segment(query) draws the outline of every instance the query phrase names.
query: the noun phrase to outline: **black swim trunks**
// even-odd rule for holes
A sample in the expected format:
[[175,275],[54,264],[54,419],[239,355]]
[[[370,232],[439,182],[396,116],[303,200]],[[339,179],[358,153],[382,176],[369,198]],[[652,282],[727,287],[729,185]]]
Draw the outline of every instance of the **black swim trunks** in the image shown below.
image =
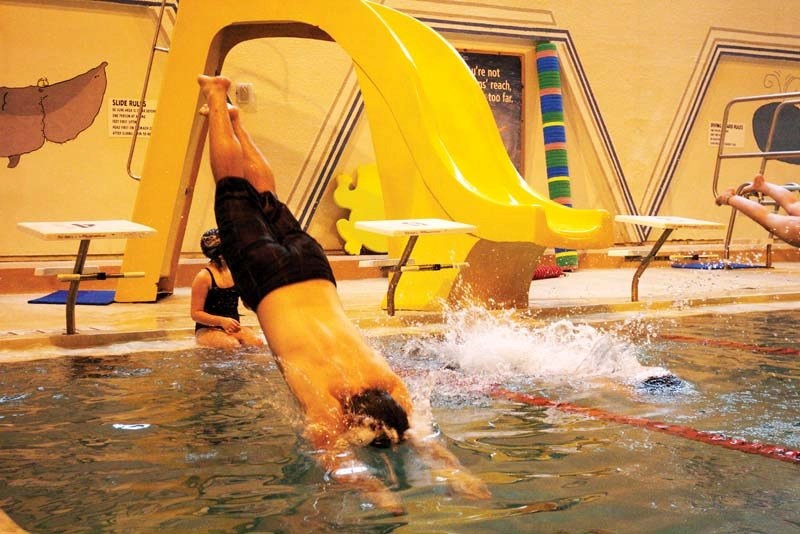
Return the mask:
[[286,285],[313,279],[324,279],[336,283],[329,263],[320,244],[304,231],[288,208],[270,192],[258,193],[246,179],[230,177],[219,180],[216,187],[215,214],[221,238],[222,253],[231,271],[242,298],[249,308],[255,310],[262,299],[271,291]]

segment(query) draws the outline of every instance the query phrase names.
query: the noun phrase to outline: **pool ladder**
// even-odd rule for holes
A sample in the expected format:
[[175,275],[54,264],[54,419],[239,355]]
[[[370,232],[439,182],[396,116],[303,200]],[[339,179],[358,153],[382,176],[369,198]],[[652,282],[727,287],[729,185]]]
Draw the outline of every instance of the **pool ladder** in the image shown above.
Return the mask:
[[[783,109],[789,106],[797,106],[800,102],[800,92],[789,92],[772,94],[741,97],[730,100],[724,110],[712,187],[712,192],[715,199],[719,196],[718,187],[719,177],[722,161],[728,159],[761,158],[759,173],[763,175],[768,161],[786,157],[796,156],[800,158],[800,149],[787,151],[772,151],[771,149],[778,120]],[[730,111],[733,105],[758,101],[779,101],[778,105],[773,112],[764,151],[724,154],[725,139]],[[723,248],[723,261],[728,265],[730,258],[730,246],[734,227],[738,210],[732,207]],[[747,193],[743,196],[750,198],[755,197],[756,201],[765,206],[773,206],[776,213],[779,207],[775,201],[758,193]],[[772,265],[772,247],[774,236],[770,232],[765,249],[765,266],[769,269]],[[800,184],[792,182],[782,186],[790,191],[800,191]],[[745,181],[736,190],[736,194],[741,194],[743,189],[751,184]]]

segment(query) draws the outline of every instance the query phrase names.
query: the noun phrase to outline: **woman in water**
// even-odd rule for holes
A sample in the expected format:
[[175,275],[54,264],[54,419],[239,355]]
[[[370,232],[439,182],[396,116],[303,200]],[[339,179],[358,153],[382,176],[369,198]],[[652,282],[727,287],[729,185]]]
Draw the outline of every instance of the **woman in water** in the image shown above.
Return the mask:
[[196,322],[195,335],[197,343],[202,346],[217,348],[232,349],[242,346],[263,346],[263,340],[253,331],[239,322],[240,317],[238,312],[239,294],[227,265],[221,253],[220,240],[218,230],[214,228],[204,232],[200,242],[202,252],[209,260],[208,265],[196,275],[192,283],[191,304],[191,318]]

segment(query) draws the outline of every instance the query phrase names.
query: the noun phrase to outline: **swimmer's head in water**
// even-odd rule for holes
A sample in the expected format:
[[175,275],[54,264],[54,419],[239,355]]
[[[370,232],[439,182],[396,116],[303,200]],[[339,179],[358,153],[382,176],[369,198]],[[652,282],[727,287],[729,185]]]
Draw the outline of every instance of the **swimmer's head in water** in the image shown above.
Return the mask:
[[201,237],[200,244],[202,252],[205,256],[212,260],[218,259],[221,255],[221,242],[217,228],[213,228],[206,231]]
[[378,447],[387,447],[400,442],[409,426],[407,413],[386,391],[377,389],[368,389],[350,398],[345,407],[352,418],[350,429],[352,440],[364,444],[368,444]]
[[675,392],[685,386],[685,382],[673,374],[665,374],[652,376],[645,379],[639,384],[638,389],[646,391],[649,393],[666,393]]

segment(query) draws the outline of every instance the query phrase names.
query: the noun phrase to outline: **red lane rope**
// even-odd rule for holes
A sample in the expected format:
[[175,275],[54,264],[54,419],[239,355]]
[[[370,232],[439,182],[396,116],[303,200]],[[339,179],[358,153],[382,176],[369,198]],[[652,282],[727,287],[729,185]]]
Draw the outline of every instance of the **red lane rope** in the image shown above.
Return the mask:
[[559,402],[543,397],[509,391],[503,388],[496,388],[491,391],[491,397],[505,399],[533,406],[551,407],[565,412],[581,414],[591,418],[634,426],[708,444],[752,454],[756,454],[775,459],[800,465],[800,450],[795,450],[780,446],[768,444],[755,443],[739,439],[729,438],[720,434],[698,430],[687,426],[668,424],[647,419],[611,413],[597,408],[583,407],[566,402]]
[[800,348],[786,347],[769,347],[732,341],[703,338],[676,334],[660,334],[659,337],[667,340],[690,343],[695,343],[704,345],[733,348],[755,352],[768,354],[791,355],[800,355]]

